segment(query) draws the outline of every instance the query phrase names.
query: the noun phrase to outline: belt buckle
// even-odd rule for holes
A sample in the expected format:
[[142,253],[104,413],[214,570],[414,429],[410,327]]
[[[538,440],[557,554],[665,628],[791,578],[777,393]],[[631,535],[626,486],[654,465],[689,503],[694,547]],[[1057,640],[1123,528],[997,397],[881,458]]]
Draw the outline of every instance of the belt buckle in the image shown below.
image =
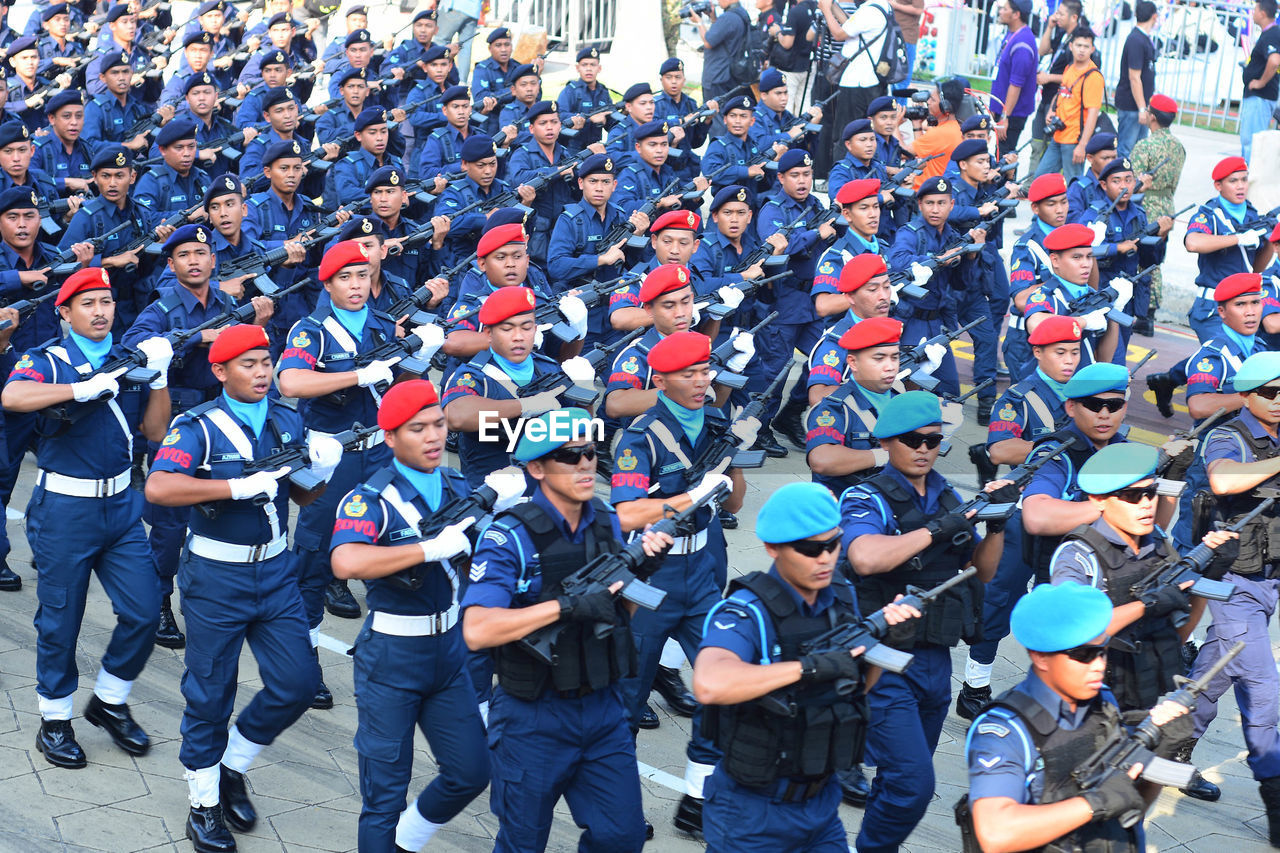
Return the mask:
[[431,614],[431,631],[432,635],[438,635],[443,632],[442,617],[442,613]]
[[103,479],[95,480],[96,498],[101,499],[109,497],[108,492],[110,481]]
[[249,557],[250,557],[249,562],[258,562],[264,559],[268,546],[269,545],[257,545],[251,546]]

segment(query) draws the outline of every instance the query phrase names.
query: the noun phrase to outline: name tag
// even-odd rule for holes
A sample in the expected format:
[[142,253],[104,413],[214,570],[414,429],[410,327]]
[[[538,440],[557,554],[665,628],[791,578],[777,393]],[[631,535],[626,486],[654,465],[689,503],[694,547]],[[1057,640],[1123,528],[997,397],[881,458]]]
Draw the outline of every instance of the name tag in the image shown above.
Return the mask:
[[210,458],[211,463],[219,463],[226,462],[243,461],[243,457],[237,452],[230,452],[232,453],[212,454]]
[[659,469],[658,475],[661,476],[677,471],[684,470],[684,464],[677,462],[664,466]]

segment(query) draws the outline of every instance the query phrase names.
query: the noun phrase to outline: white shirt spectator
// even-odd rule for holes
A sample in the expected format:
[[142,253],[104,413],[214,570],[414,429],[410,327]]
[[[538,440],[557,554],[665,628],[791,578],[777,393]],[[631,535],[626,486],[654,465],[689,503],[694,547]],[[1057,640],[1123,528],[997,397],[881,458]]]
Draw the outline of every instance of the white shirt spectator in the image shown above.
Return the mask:
[[842,45],[843,55],[851,58],[842,75],[840,85],[845,88],[864,88],[879,85],[879,80],[875,71],[875,65],[879,60],[887,33],[888,18],[892,13],[886,0],[864,0],[842,25],[849,37]]

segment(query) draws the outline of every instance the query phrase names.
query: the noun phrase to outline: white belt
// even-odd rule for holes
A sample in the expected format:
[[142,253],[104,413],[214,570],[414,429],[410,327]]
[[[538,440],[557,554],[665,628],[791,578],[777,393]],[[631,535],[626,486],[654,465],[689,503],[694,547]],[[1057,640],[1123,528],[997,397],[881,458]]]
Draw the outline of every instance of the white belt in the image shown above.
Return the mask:
[[1212,302],[1216,302],[1215,292],[1215,288],[1205,287],[1200,287],[1198,290],[1198,297]]
[[409,637],[416,636],[434,636],[442,634],[453,628],[458,623],[459,605],[455,602],[447,611],[430,615],[404,615],[373,611],[371,627],[373,631],[393,636]]
[[91,479],[77,478],[42,470],[38,472],[37,485],[43,485],[47,491],[68,496],[88,498],[105,498],[121,493],[129,487],[131,482],[131,470],[127,469],[121,473],[109,479]]
[[676,537],[673,546],[667,553],[677,555],[685,555],[695,553],[707,545],[707,532],[705,529],[690,536]]
[[[380,429],[362,439],[358,446],[345,448],[346,452],[358,452],[370,449],[378,445],[383,443],[385,432]],[[337,434],[321,432],[317,430],[310,431],[315,434],[337,439]]]
[[1025,330],[1026,326],[1026,319],[1024,315],[1010,314],[1009,329]]
[[228,543],[199,535],[193,534],[189,542],[189,552],[202,558],[231,563],[252,563],[271,559],[283,552],[287,544],[287,537],[281,536],[271,542],[260,545],[245,545]]

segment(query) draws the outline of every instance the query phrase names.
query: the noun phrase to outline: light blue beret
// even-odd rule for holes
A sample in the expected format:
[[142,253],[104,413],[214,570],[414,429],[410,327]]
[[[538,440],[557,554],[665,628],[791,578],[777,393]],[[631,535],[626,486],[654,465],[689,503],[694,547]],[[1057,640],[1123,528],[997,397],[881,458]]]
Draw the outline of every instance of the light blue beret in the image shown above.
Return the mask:
[[1045,652],[1059,652],[1089,643],[1105,632],[1112,615],[1112,605],[1107,595],[1097,588],[1069,581],[1058,585],[1041,584],[1019,600],[1011,613],[1011,628],[1016,640],[1030,651]]
[[1093,363],[1076,372],[1065,385],[1065,395],[1067,399],[1075,399],[1110,392],[1126,393],[1128,389],[1129,375],[1125,367],[1107,362],[1108,363]]
[[526,421],[513,457],[521,463],[537,459],[575,440],[592,436],[592,418],[588,412],[579,408],[569,408],[547,412]]
[[1154,476],[1160,453],[1155,447],[1131,442],[1123,442],[1106,446],[1093,455],[1082,467],[1077,478],[1077,483],[1082,491],[1090,495],[1105,495]]
[[827,533],[839,526],[840,515],[837,503],[831,491],[821,484],[810,482],[794,482],[783,486],[774,492],[759,511],[756,524],[756,535],[764,542],[772,544],[790,542]]
[[881,410],[872,434],[877,439],[894,437],[929,425],[942,425],[941,407],[938,397],[928,391],[916,390],[904,393],[892,398]]
[[1233,378],[1233,387],[1236,392],[1243,392],[1252,390],[1262,386],[1280,377],[1280,352],[1263,352],[1251,356],[1245,360]]

